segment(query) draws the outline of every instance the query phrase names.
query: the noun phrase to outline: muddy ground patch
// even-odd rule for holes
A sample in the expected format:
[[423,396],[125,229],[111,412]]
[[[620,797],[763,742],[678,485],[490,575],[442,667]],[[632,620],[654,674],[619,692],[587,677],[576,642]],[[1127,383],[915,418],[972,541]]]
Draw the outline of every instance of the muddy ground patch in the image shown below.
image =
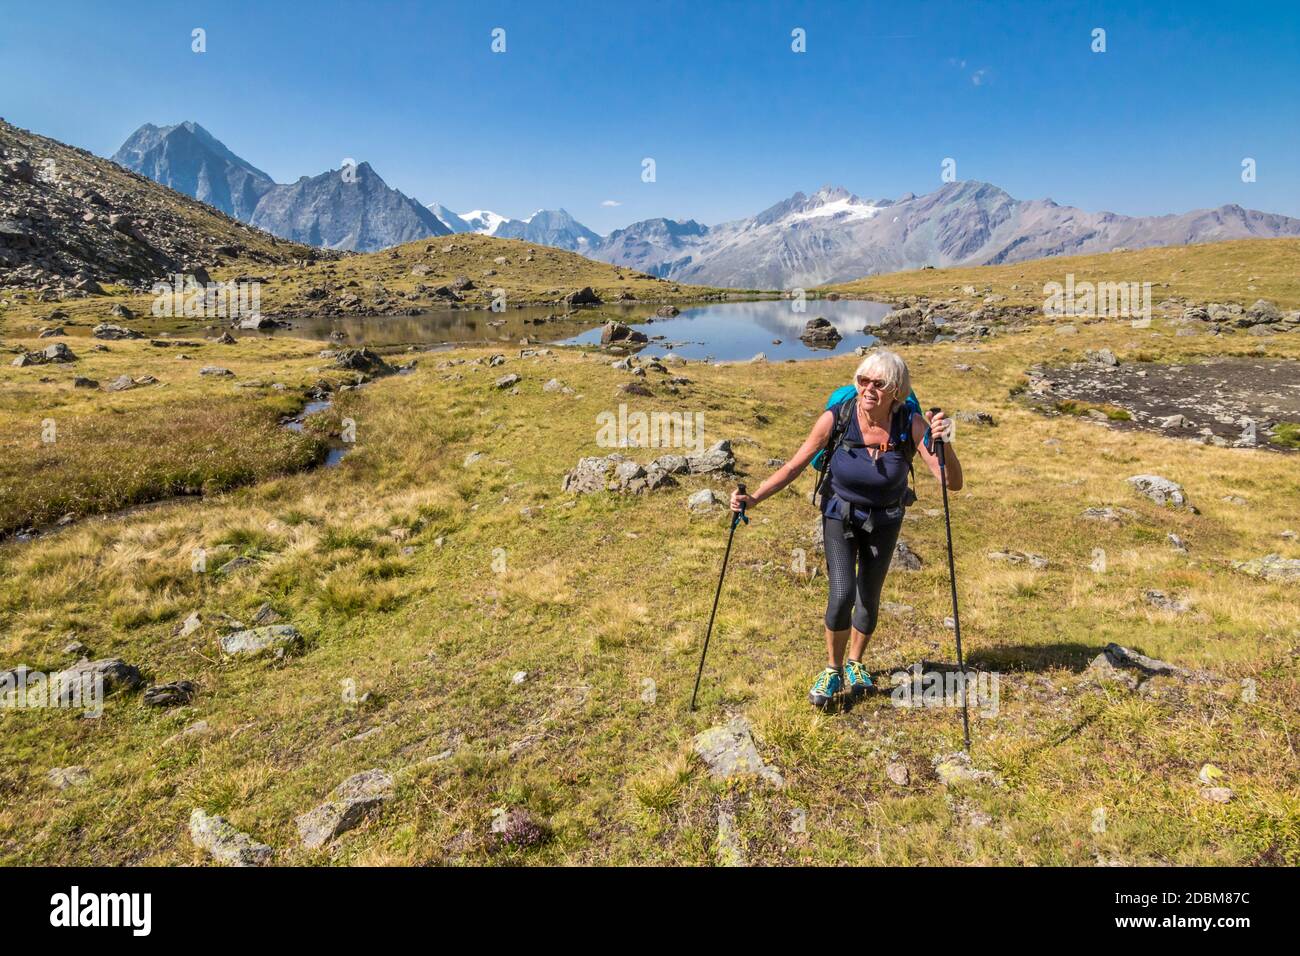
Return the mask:
[[1286,359],[1224,358],[1197,363],[1163,364],[1142,362],[1109,364],[1106,358],[1057,367],[1037,366],[1027,372],[1030,380],[1027,396],[1032,405],[1045,411],[1079,415],[1103,421],[1116,428],[1137,428],[1212,444],[1300,451],[1297,432],[1300,421],[1300,363]]

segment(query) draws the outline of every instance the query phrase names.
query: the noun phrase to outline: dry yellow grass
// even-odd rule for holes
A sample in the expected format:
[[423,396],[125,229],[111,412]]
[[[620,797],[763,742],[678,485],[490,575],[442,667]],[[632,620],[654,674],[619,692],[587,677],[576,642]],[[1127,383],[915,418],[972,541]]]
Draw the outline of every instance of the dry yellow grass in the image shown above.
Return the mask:
[[1282,309],[1300,309],[1300,239],[1263,239],[1136,250],[1084,256],[1056,257],[996,266],[925,270],[879,275],[825,287],[818,290],[868,298],[875,296],[923,295],[935,298],[962,298],[965,286],[975,286],[980,296],[990,293],[1006,296],[1006,304],[1043,306],[1045,283],[1064,283],[1067,274],[1074,274],[1076,282],[1096,281],[1151,283],[1152,302],[1174,297],[1196,302],[1238,303],[1247,306],[1260,298],[1272,300]]
[[[820,662],[825,580],[792,572],[793,549],[811,547],[808,479],[757,509],[737,537],[697,714],[685,708],[726,537],[726,516],[692,517],[684,503],[703,478],[637,498],[563,495],[559,478],[582,455],[596,454],[596,414],[617,407],[625,374],[574,352],[511,361],[501,370],[438,362],[487,355],[478,349],[424,357],[417,372],[344,395],[331,414],[356,420],[358,445],[339,468],[275,478],[219,496],[76,525],[38,542],[0,544],[0,664],[58,669],[69,637],[143,667],[152,683],[187,678],[201,686],[193,706],[161,711],[142,707],[138,695],[112,696],[100,721],[40,711],[0,715],[0,860],[9,863],[199,863],[184,830],[192,807],[223,814],[292,863],[713,863],[721,803],[726,802],[752,863],[1234,864],[1300,862],[1300,777],[1295,742],[1300,604],[1293,588],[1240,575],[1229,562],[1269,552],[1300,556],[1277,532],[1295,523],[1296,459],[1282,454],[1208,447],[1032,411],[1010,396],[1029,364],[1060,354],[1061,340],[1046,328],[969,345],[951,343],[903,348],[923,403],[992,412],[997,427],[964,426],[958,437],[970,484],[952,501],[965,636],[972,661],[1001,673],[999,716],[974,720],[974,760],[1006,785],[944,788],[929,769],[932,757],[959,747],[959,721],[952,710],[896,710],[883,695],[834,717],[810,712],[803,695]],[[684,394],[636,401],[647,410],[704,410],[708,438],[729,437],[751,483],[797,446],[829,391],[849,378],[854,358],[792,364],[687,367]],[[951,658],[939,495],[926,483],[904,532],[926,567],[889,577],[885,598],[915,610],[883,621],[867,660],[880,679],[913,660]],[[381,817],[319,852],[297,850],[294,820],[349,774],[378,765],[395,772],[398,792]],[[265,601],[308,636],[306,651],[279,663],[221,661],[212,625],[185,639],[171,631],[193,609],[248,618]],[[784,790],[712,783],[689,752],[691,736],[734,712],[750,717],[763,755],[787,777]],[[1084,324],[1069,346],[1190,361],[1227,349],[1297,358],[1294,340],[1174,338],[1160,320],[1146,331],[1115,323]],[[1085,666],[1109,640],[1223,677],[1204,686],[1159,677],[1142,693],[1091,679]],[[494,807],[522,805],[552,824],[555,840],[534,850],[489,854],[485,839]],[[240,376],[309,375],[314,345],[279,339],[240,350]],[[1183,482],[1202,515],[1164,511],[1134,494],[1123,479],[1150,470]],[[190,572],[195,547],[257,559],[228,581]],[[167,379],[168,352],[134,345],[101,357]],[[1227,806],[1204,801],[1196,775],[1205,762],[1221,767],[1236,796]],[[1040,572],[990,561],[987,552],[1012,548],[1044,554],[1050,565]],[[1156,587],[1192,601],[1186,617],[1152,612],[1141,596]],[[44,783],[50,767],[86,765],[91,784],[59,792]],[[1116,526],[1083,521],[1082,509],[1107,503],[1135,509],[1136,517]],[[901,789],[884,775],[891,758],[910,767],[913,782]],[[502,370],[524,376],[517,397],[491,387]],[[230,386],[185,380],[194,401]],[[167,742],[198,719],[210,728],[204,736]],[[1088,570],[1096,547],[1110,557],[1105,575]],[[1169,530],[1190,542],[1187,556],[1168,548]],[[1219,501],[1248,486],[1248,507]],[[555,376],[575,393],[541,390]]]

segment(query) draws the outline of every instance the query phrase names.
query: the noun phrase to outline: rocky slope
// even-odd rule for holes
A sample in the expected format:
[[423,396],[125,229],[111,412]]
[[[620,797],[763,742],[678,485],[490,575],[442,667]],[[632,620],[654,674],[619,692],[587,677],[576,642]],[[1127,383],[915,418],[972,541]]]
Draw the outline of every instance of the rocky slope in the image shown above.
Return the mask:
[[224,215],[208,205],[165,188],[106,159],[13,126],[0,120],[0,287],[31,289],[46,301],[94,294],[107,283],[145,290],[158,278],[197,267],[210,268],[235,262],[284,263],[320,257],[316,250],[285,242]]

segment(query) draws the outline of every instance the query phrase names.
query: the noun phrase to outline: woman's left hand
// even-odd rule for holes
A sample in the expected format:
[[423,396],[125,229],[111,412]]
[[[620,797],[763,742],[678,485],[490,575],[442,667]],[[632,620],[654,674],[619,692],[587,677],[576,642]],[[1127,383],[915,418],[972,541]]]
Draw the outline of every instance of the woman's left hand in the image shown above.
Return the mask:
[[947,444],[952,444],[955,437],[955,421],[948,418],[942,410],[938,410],[932,413],[926,412],[926,418],[933,438],[940,440]]

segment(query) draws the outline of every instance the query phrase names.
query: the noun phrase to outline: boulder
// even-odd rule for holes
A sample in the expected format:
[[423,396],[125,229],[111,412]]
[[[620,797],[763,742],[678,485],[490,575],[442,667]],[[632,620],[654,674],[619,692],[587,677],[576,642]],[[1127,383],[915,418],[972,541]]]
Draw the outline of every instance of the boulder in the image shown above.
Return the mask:
[[143,705],[157,707],[169,707],[186,705],[191,702],[197,690],[196,685],[186,679],[170,683],[152,686],[145,690],[142,700]]
[[1155,676],[1164,676],[1204,682],[1213,679],[1212,675],[1198,671],[1192,671],[1142,654],[1112,642],[1106,645],[1102,652],[1090,665],[1091,670],[1102,672],[1125,669],[1136,671],[1143,679]]
[[776,769],[765,764],[754,743],[751,725],[744,716],[736,716],[726,724],[713,727],[696,735],[693,741],[693,750],[706,764],[713,779],[719,781],[741,778],[754,778],[778,788],[784,786],[784,779]]
[[724,439],[717,442],[706,450],[686,457],[688,471],[692,474],[730,474],[734,472],[736,462],[732,453],[729,440]]
[[357,826],[367,818],[378,813],[393,794],[394,782],[392,776],[381,769],[372,769],[349,777],[333,790],[326,801],[307,813],[295,818],[303,847],[316,850]]
[[338,351],[334,356],[333,367],[373,375],[385,375],[393,373],[395,369],[390,365],[378,354],[367,348],[345,348]]
[[635,330],[623,323],[610,321],[603,326],[601,334],[601,344],[608,345],[613,343],[636,344],[643,344],[649,341],[645,333]]
[[570,305],[601,304],[602,300],[592,288],[588,286],[583,288],[564,297],[564,301]]
[[138,688],[144,681],[138,668],[128,664],[119,658],[106,658],[94,661],[81,661],[57,675],[57,679],[64,689],[60,698],[66,700],[72,686],[87,678],[101,682],[104,696],[120,690],[128,691]]
[[1258,558],[1233,562],[1233,568],[1249,575],[1276,582],[1293,583],[1300,581],[1300,559],[1292,558],[1284,558],[1276,554],[1270,554]]
[[690,510],[695,513],[707,513],[722,508],[727,507],[727,503],[711,489],[703,489],[696,492],[689,497],[687,503]]
[[270,654],[278,658],[301,648],[303,641],[302,635],[292,625],[270,625],[236,631],[220,638],[220,645],[222,652],[230,656],[253,657]]
[[82,786],[89,783],[91,775],[88,769],[83,766],[68,766],[70,767],[53,768],[46,773],[46,781],[48,785],[59,790],[65,790],[70,788]]
[[894,311],[886,315],[877,327],[868,327],[866,331],[884,340],[904,344],[911,343],[932,342],[940,329],[922,309],[915,307],[905,307]]
[[816,317],[808,320],[799,338],[807,345],[814,348],[833,348],[843,338],[832,323],[823,317]]
[[1155,475],[1135,475],[1126,479],[1138,492],[1163,507],[1185,508],[1195,513],[1196,509],[1189,502],[1182,486],[1166,478]]
[[189,831],[192,842],[219,863],[232,866],[259,866],[270,862],[274,851],[268,846],[254,840],[248,835],[237,830],[223,817],[208,814],[201,809],[196,808],[192,811],[189,823]]
[[896,544],[891,566],[904,570],[920,570],[923,566],[922,559],[910,547],[906,542],[900,539]]
[[214,366],[205,366],[198,371],[201,376],[218,377],[231,377],[235,374],[230,370],[222,367]]
[[65,343],[59,342],[50,345],[44,348],[40,354],[43,356],[44,361],[56,363],[69,363],[77,361],[77,357]]
[[126,340],[143,338],[143,334],[118,325],[107,323],[103,323],[94,327],[92,334],[96,339],[111,340]]

